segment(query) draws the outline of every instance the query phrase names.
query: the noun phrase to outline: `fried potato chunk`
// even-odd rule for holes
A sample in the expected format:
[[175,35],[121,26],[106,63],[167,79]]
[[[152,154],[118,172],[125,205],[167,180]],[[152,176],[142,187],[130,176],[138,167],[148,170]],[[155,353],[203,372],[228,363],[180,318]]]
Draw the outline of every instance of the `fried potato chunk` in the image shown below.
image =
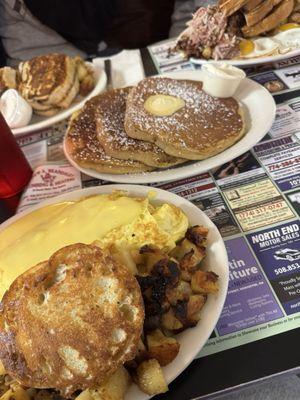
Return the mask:
[[200,318],[200,312],[206,302],[207,298],[205,295],[191,295],[187,304],[187,319],[192,322],[198,322]]
[[171,308],[167,313],[163,314],[161,322],[162,322],[162,327],[170,331],[175,331],[179,330],[183,328],[183,324],[177,319],[174,312],[172,308]]
[[179,351],[180,345],[175,338],[165,336],[158,328],[156,330],[147,335],[146,339],[149,353],[150,357],[157,360],[161,366],[167,365],[175,359]]
[[87,389],[82,392],[79,396],[77,396],[75,400],[123,400],[126,392],[130,386],[131,380],[130,375],[124,367],[120,367],[114,374],[101,385],[94,389]]
[[192,290],[197,294],[214,294],[218,292],[218,275],[213,272],[209,271],[204,271],[198,270],[192,277],[191,284]]
[[160,394],[161,393],[165,393],[168,389],[168,387],[164,377],[162,369],[159,363],[156,359],[151,359],[141,363],[138,367],[136,371],[136,377],[137,383],[140,389],[147,394],[152,395]]

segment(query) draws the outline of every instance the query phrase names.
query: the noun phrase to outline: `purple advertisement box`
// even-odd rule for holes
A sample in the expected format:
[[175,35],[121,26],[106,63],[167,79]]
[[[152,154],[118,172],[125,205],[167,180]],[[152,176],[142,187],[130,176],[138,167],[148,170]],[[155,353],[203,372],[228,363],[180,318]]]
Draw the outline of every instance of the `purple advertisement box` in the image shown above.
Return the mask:
[[300,174],[297,174],[292,176],[281,178],[283,179],[275,180],[275,181],[282,192],[289,190],[294,189],[300,186]]
[[287,314],[295,313],[300,311],[300,225],[299,221],[292,221],[292,222],[281,225],[258,232],[254,234],[246,235],[254,251],[269,279],[275,291]]
[[228,255],[230,272],[228,294],[222,313],[217,325],[217,330],[220,336],[244,329],[276,319],[281,318],[283,314],[262,272],[244,238],[236,238],[225,242]]

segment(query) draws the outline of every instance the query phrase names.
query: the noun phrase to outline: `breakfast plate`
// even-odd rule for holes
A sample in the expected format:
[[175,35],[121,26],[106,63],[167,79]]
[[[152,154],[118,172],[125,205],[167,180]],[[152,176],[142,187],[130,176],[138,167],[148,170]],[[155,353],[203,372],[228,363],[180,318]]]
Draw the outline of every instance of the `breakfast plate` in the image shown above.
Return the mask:
[[274,55],[270,56],[263,57],[259,57],[247,59],[235,59],[219,60],[219,61],[203,59],[191,57],[190,62],[196,65],[202,65],[208,63],[226,63],[234,66],[241,67],[256,66],[266,64],[273,63],[285,60],[289,58],[295,57],[300,55],[300,48],[298,48],[283,54]]
[[[64,146],[65,155],[70,164],[83,173],[92,177],[109,181],[121,183],[153,183],[184,178],[198,174],[223,164],[244,153],[250,149],[262,139],[269,131],[274,121],[276,110],[276,106],[273,98],[269,92],[259,84],[249,79],[244,79],[235,94],[235,97],[240,104],[244,111],[246,126],[246,134],[235,144],[220,153],[216,155],[201,161],[189,161],[181,165],[151,172],[147,172],[127,174],[115,174],[101,173],[91,169],[80,167],[70,156],[67,151],[65,141]],[[160,75],[168,78],[177,79],[201,81],[203,76],[201,71],[181,71]]]
[[[125,185],[104,185],[106,186],[95,187],[79,190],[61,195],[43,202],[11,218],[0,226],[0,232],[2,232],[14,223],[30,213],[43,207],[58,203],[74,201],[94,195],[103,194],[108,194],[116,190],[120,190],[125,192],[127,196],[147,197],[148,194],[150,201],[154,206],[164,203],[172,204],[178,207],[185,213],[188,218],[190,225],[202,225],[208,229],[206,257],[204,263],[204,270],[212,269],[219,277],[219,289],[217,294],[209,295],[205,306],[201,312],[201,321],[194,327],[187,330],[176,336],[176,338],[180,344],[180,351],[177,357],[167,366],[162,369],[167,382],[168,383],[172,382],[192,361],[205,344],[213,330],[217,322],[222,310],[226,296],[229,278],[228,260],[224,243],[217,228],[202,211],[190,202],[183,198],[169,192],[159,189],[153,189],[145,186]],[[125,397],[125,400],[133,399],[138,400],[144,400],[150,397],[140,391],[136,385],[132,384],[128,392]],[[30,223],[27,219],[26,232],[30,227]]]
[[17,136],[43,129],[53,125],[69,117],[76,111],[83,107],[84,103],[90,98],[95,96],[100,93],[105,89],[106,85],[107,78],[105,73],[101,65],[92,63],[86,63],[93,69],[95,80],[95,86],[93,90],[85,97],[79,96],[75,99],[74,103],[67,109],[62,111],[51,117],[45,117],[33,114],[30,124],[23,127],[12,129],[13,134]]

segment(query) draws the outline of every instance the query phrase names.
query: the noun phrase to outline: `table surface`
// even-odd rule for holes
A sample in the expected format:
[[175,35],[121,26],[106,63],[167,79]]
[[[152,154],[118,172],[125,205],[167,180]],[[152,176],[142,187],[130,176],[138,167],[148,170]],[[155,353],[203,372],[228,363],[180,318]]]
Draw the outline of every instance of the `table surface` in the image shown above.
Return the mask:
[[[295,372],[300,372],[300,350],[299,341],[300,327],[289,331],[213,354],[196,359],[192,363],[170,386],[169,392],[163,395],[158,396],[159,399],[175,399],[186,400],[196,398],[212,398],[214,394],[233,390],[241,385],[248,385],[262,379],[265,379],[273,375]],[[157,69],[153,62],[147,49],[142,49],[141,53],[146,76],[152,75],[157,73]],[[277,103],[279,104],[287,100],[300,96],[300,82],[299,89],[295,89],[286,91],[274,96]],[[2,200],[0,203],[0,223],[7,218],[13,213],[13,206]]]

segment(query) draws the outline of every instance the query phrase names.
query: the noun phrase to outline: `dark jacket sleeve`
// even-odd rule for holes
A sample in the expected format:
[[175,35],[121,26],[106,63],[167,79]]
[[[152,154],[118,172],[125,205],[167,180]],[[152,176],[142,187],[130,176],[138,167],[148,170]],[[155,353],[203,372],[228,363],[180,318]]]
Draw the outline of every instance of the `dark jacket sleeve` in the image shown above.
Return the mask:
[[6,65],[6,56],[2,42],[1,37],[0,40],[0,67],[2,67]]
[[116,0],[28,0],[24,0],[25,4],[31,12],[38,20],[58,33],[68,41],[72,43],[77,47],[89,53],[93,53],[97,48],[98,43],[102,41],[106,31],[111,24],[113,19],[116,7]]

